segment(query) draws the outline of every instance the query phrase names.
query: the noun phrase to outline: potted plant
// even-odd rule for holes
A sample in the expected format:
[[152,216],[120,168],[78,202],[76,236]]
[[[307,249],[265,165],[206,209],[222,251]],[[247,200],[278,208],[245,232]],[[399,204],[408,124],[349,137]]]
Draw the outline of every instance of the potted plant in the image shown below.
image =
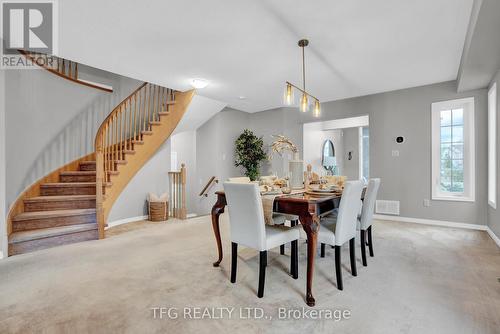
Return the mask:
[[235,140],[235,167],[243,167],[245,176],[249,177],[253,181],[255,181],[259,175],[260,162],[266,159],[266,155],[263,148],[264,145],[262,137],[257,137],[251,130],[245,129],[241,135]]

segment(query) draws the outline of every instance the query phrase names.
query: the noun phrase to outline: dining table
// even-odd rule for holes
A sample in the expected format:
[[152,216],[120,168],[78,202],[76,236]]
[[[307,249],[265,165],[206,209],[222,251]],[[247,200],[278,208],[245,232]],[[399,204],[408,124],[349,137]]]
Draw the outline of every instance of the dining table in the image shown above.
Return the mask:
[[[314,195],[305,192],[286,195],[276,196],[273,203],[273,212],[298,216],[301,225],[307,236],[307,267],[306,290],[306,302],[308,306],[315,306],[315,301],[312,290],[314,271],[314,267],[317,245],[317,238],[320,225],[320,218],[332,212],[340,203],[341,193]],[[218,259],[213,264],[214,267],[218,267],[223,259],[223,251],[220,231],[219,218],[227,205],[226,198],[224,191],[216,191],[217,200],[211,211],[212,225],[216,241],[218,253]]]

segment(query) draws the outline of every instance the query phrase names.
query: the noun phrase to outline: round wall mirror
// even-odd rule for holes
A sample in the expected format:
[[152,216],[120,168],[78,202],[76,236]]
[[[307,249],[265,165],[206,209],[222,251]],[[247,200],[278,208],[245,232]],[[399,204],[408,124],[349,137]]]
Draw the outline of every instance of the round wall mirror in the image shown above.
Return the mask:
[[336,164],[335,153],[335,151],[334,146],[332,141],[328,139],[324,142],[322,150],[322,165],[325,169],[332,172]]

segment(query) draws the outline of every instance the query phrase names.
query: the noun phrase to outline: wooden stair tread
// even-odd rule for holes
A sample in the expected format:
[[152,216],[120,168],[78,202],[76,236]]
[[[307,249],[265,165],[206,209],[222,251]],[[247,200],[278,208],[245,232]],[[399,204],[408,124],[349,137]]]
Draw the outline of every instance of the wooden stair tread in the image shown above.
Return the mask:
[[81,166],[82,164],[85,165],[95,165],[96,163],[96,161],[84,161],[79,163]]
[[41,184],[41,187],[66,187],[70,188],[75,187],[88,187],[93,185],[94,187],[96,184],[96,182],[56,182],[52,183],[47,183]]
[[47,228],[31,230],[27,231],[13,232],[9,237],[9,244],[14,244],[29,241],[47,238],[75,233],[93,230],[97,230],[97,224],[83,224],[63,226]]
[[28,198],[24,200],[25,204],[27,202],[42,202],[57,201],[61,201],[63,200],[68,201],[89,200],[96,199],[96,195],[57,195],[53,196],[40,196]]
[[78,216],[81,215],[95,214],[97,209],[71,209],[69,210],[60,210],[44,211],[24,212],[17,215],[11,220],[15,222],[34,219],[44,219],[60,217]]
[[69,176],[78,175],[95,175],[96,173],[96,171],[64,171],[59,173],[61,174],[59,175],[65,175]]

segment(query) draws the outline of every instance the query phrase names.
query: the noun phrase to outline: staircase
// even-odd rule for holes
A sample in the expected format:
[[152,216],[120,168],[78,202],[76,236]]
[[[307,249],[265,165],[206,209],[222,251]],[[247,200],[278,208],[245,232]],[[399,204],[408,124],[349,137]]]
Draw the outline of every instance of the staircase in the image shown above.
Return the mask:
[[167,88],[148,83],[144,83],[112,111],[101,125],[95,139],[95,152],[70,163],[54,171],[31,186],[18,198],[11,208],[7,220],[9,247],[9,256],[70,243],[104,238],[106,221],[113,204],[130,180],[169,137],[181,119],[194,95],[194,91],[177,92]]
[[96,168],[95,161],[91,161],[93,154],[68,165],[59,170],[55,171],[36,183],[16,202],[10,214],[9,243],[9,256],[33,251],[54,246],[81,241],[98,239],[98,228],[96,218]]

